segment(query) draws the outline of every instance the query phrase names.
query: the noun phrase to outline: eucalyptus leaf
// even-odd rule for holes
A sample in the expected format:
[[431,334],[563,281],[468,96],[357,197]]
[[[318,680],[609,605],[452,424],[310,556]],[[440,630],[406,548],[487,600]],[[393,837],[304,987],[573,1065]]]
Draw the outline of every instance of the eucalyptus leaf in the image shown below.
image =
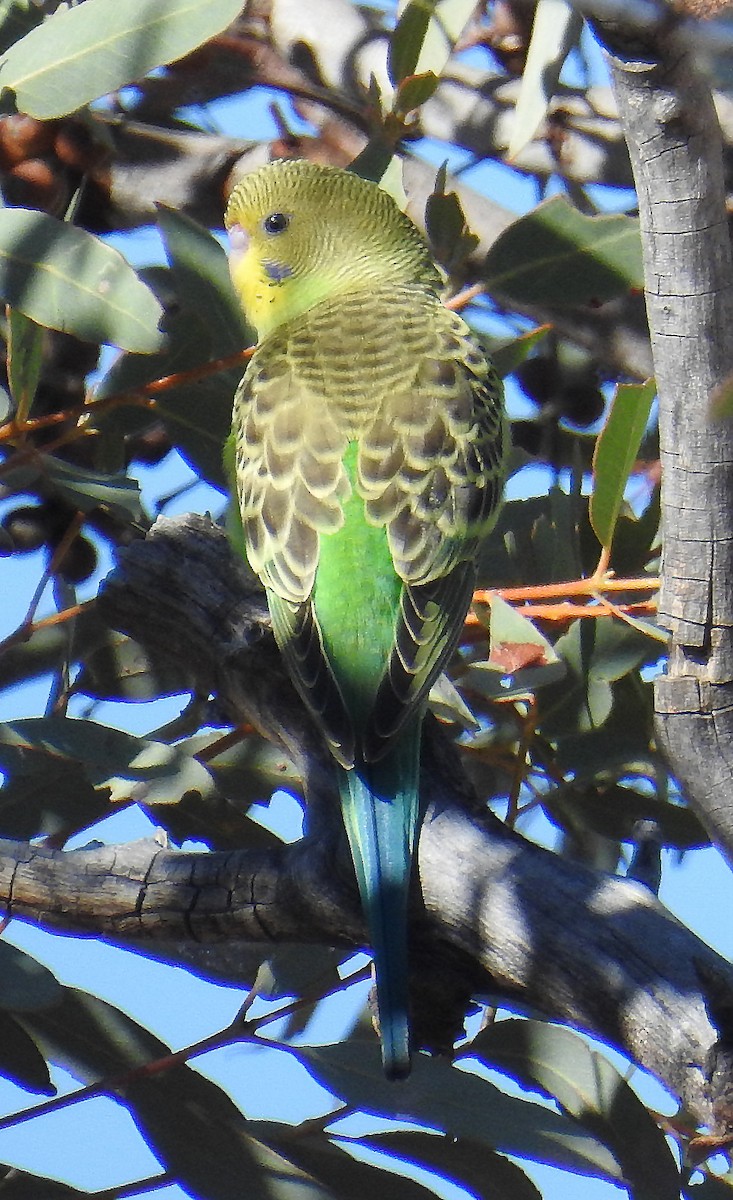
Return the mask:
[[[6,646],[0,658],[0,688],[8,688],[18,683],[30,680],[48,672],[58,671],[69,658],[69,631],[66,623],[47,626],[35,627],[24,641]],[[95,606],[87,606],[75,617],[73,623],[73,652],[75,657],[84,658],[105,642],[110,633],[109,629],[98,617]]]
[[42,12],[32,0],[0,0],[0,53],[4,52],[23,37],[42,21]]
[[337,1045],[298,1048],[298,1056],[320,1082],[348,1105],[385,1116],[423,1123],[452,1137],[474,1139],[497,1151],[544,1162],[592,1176],[619,1181],[621,1173],[613,1157],[597,1140],[581,1130],[576,1123],[529,1101],[507,1095],[483,1078],[422,1054],[414,1056],[411,1077],[397,1088],[384,1078],[376,1039],[367,1043],[359,1036]]
[[258,994],[270,996],[301,995],[306,991],[312,991],[316,985],[322,988],[324,994],[339,984],[340,978],[338,969],[344,957],[344,951],[320,944],[294,944],[277,947],[267,958],[266,971],[258,974]]
[[117,1077],[170,1054],[169,1047],[113,1005],[78,989],[65,987],[59,1003],[50,1008],[19,1013],[18,1020],[48,1060],[62,1066],[83,1083],[96,1083],[102,1079]]
[[577,1033],[544,1022],[512,1019],[497,1022],[483,1030],[471,1044],[471,1055],[477,1055],[489,1066],[509,1073],[525,1087],[536,1087],[559,1101],[563,1108],[610,1148],[620,1163],[635,1200],[679,1200],[680,1175],[663,1133],[647,1109],[614,1066],[602,1055],[589,1047]]
[[195,681],[186,663],[179,660],[174,662],[166,655],[157,656],[153,647],[149,649],[123,634],[108,630],[98,645],[84,656],[83,666],[73,685],[73,694],[82,694],[103,700],[122,700],[126,702],[141,702],[190,691]]
[[582,27],[582,16],[565,0],[539,0],[535,10],[532,32],[519,96],[516,103],[508,153],[510,159],[515,158],[534,136],[547,113],[558,83],[561,70],[569,52],[578,41]]
[[214,236],[204,227],[184,213],[164,205],[158,205],[158,221],[174,280],[178,302],[193,309],[204,310],[213,350],[218,356],[233,353],[252,342],[252,331],[247,327],[231,282],[226,252]]
[[521,609],[514,608],[496,594],[490,601],[490,651],[488,660],[471,664],[464,674],[464,681],[468,687],[476,688],[485,696],[505,699],[532,691],[563,679],[566,673],[566,666],[551,644],[530,620],[521,614]]
[[50,455],[41,455],[39,463],[40,469],[54,491],[82,512],[89,512],[98,507],[102,507],[117,516],[127,521],[140,521],[143,516],[140,498],[140,489],[137,480],[121,472],[112,474],[91,470]]
[[5,1200],[89,1200],[90,1193],[86,1190],[81,1190],[60,1181],[33,1174],[5,1164],[0,1164],[0,1190]]
[[434,189],[428,198],[425,211],[426,228],[434,255],[449,274],[459,267],[475,248],[479,239],[469,231],[459,198],[455,192],[445,192],[446,173],[444,166],[437,174]]
[[59,1002],[62,996],[62,988],[51,971],[25,952],[5,941],[0,941],[0,1009],[13,1012],[46,1008]]
[[546,337],[551,330],[551,325],[542,325],[510,341],[491,347],[490,353],[495,367],[500,377],[504,378],[511,373],[524,362],[540,341]]
[[709,845],[709,840],[697,817],[689,809],[636,790],[630,786],[623,786],[613,783],[603,783],[596,789],[580,781],[576,783],[549,789],[543,796],[543,808],[550,819],[564,830],[586,830],[600,836],[618,841],[631,841],[639,821],[652,820],[657,828],[662,844],[667,848],[684,851]]
[[[47,1063],[33,1041],[11,1013],[0,1010],[0,1074],[27,1091],[46,1096],[53,1096],[56,1090],[51,1080]],[[0,1182],[0,1195],[3,1190]]]
[[439,83],[439,78],[430,70],[419,75],[409,75],[400,82],[394,102],[394,111],[399,114],[406,115],[418,108],[430,98],[435,92]]
[[[167,341],[162,352],[151,359],[132,355],[122,356],[107,374],[97,393],[97,398],[134,391],[155,378],[178,375],[176,386],[156,395],[156,415],[163,420],[171,440],[196,472],[224,493],[228,487],[222,460],[224,443],[230,431],[234,392],[246,366],[244,362],[188,380],[185,374],[242,352],[252,341],[232,291],[225,251],[207,230],[184,215],[161,206],[158,217],[170,265],[168,271],[157,271],[150,281],[161,295],[166,294],[169,309],[163,322]],[[119,421],[113,413],[99,421],[111,455],[120,439]]]
[[[140,802],[149,805],[176,804],[189,793],[203,797],[217,795],[214,780],[204,764],[195,759],[185,743],[172,745],[152,739],[141,738],[89,720],[53,716],[25,719],[0,725],[0,766],[25,777],[30,763],[45,774],[54,770],[71,772],[108,803]],[[4,787],[0,792],[0,803],[6,791]]]
[[388,49],[388,70],[390,79],[395,86],[408,76],[431,72],[438,76],[442,73],[462,32],[475,11],[475,4],[470,0],[409,0],[403,6]]
[[9,388],[15,404],[15,417],[20,422],[25,421],[30,414],[41,373],[43,329],[17,309],[8,308],[7,370]]
[[357,1160],[348,1153],[348,1142],[331,1139],[320,1130],[304,1136],[282,1137],[270,1143],[293,1163],[326,1189],[330,1197],[346,1197],[350,1200],[374,1200],[375,1192],[379,1194],[380,1200],[428,1200],[435,1195],[433,1190],[403,1175],[385,1171],[381,1165]]
[[62,759],[39,748],[29,747],[14,754],[10,748],[0,742],[0,761],[5,777],[0,792],[0,832],[2,836],[28,839],[38,836],[68,837],[110,814],[106,794],[96,790],[89,781],[80,762]]
[[638,453],[639,447],[647,425],[652,402],[656,393],[655,380],[648,380],[640,385],[618,385],[602,431],[597,440],[593,463],[594,484],[590,499],[589,510],[590,521],[602,546],[610,548],[629,476]]
[[574,207],[565,197],[555,196],[543,202],[532,211],[509,226],[494,242],[485,261],[483,275],[488,290],[519,304],[573,306],[602,302],[644,287],[638,220],[622,215],[587,216]]
[[18,110],[44,120],[74,112],[95,99],[138,80],[154,68],[180,58],[221,31],[239,15],[242,0],[124,0],[85,0],[85,4],[60,9],[8,49],[0,63],[0,89],[12,90]]
[[277,1198],[277,1189],[270,1190],[266,1173],[254,1151],[254,1143],[249,1134],[247,1121],[224,1091],[185,1064],[163,1072],[131,1079],[123,1090],[124,1099],[133,1112],[138,1129],[157,1158],[189,1195],[205,1197],[209,1200],[242,1200],[243,1180],[251,1193],[266,1200]]
[[418,1131],[399,1131],[369,1135],[361,1139],[361,1144],[394,1153],[427,1169],[439,1171],[453,1182],[468,1189],[479,1200],[542,1200],[540,1192],[518,1165],[479,1142],[464,1138],[455,1138]]
[[[157,301],[119,252],[85,231],[44,213],[28,209],[7,207],[0,210],[0,298],[39,325],[73,335],[85,341],[112,344],[131,351],[149,353],[160,347],[161,337],[157,326],[163,312]],[[95,0],[87,0],[85,5],[70,11],[81,14]]]

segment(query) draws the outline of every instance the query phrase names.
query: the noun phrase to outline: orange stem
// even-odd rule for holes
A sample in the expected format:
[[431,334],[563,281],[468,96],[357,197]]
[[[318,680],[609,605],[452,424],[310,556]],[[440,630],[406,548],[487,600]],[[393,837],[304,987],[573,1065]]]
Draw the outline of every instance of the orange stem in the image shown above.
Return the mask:
[[544,600],[554,596],[586,596],[604,592],[655,591],[659,589],[660,581],[656,577],[625,579],[608,578],[600,581],[597,577],[550,584],[490,589],[480,589],[474,592],[473,599],[475,603],[489,603],[496,594],[509,603],[531,600]]
[[445,307],[451,311],[459,311],[486,290],[483,284],[477,283],[464,289],[453,297],[443,302]]
[[[590,618],[597,619],[608,615],[635,616],[656,613],[656,603],[650,600],[620,605],[597,605],[575,604],[566,601],[557,603],[516,605],[517,609],[523,616],[550,621],[565,621],[577,618]],[[475,614],[468,612],[465,624],[472,627],[480,625],[484,627]]]
[[23,435],[44,428],[108,410],[123,405],[153,405],[155,396],[182,384],[193,382],[247,361],[255,349],[251,347],[231,355],[185,371],[158,378],[131,391],[116,393],[97,400],[88,396],[83,403],[72,408],[19,422],[14,419],[0,427],[0,442],[12,441]]

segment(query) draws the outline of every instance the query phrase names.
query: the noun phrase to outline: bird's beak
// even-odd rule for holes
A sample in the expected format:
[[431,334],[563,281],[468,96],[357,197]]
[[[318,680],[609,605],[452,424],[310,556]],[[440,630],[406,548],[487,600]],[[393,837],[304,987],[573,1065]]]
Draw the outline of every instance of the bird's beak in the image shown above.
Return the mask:
[[235,267],[241,260],[245,254],[248,248],[250,240],[248,233],[238,224],[234,224],[228,228],[229,247],[229,256],[232,267]]

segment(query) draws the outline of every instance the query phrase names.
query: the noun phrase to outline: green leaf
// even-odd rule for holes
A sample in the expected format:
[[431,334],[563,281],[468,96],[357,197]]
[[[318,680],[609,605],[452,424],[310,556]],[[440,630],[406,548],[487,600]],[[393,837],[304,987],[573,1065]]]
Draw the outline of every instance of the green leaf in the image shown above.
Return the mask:
[[[7,646],[0,658],[0,690],[49,672],[57,671],[67,660],[69,652],[69,632],[65,624],[34,628],[27,641]],[[73,644],[75,656],[83,658],[96,647],[104,643],[110,632],[97,615],[95,607],[91,606],[82,610],[74,620]]]
[[138,80],[154,68],[180,58],[222,30],[239,15],[242,0],[124,0],[85,0],[85,4],[60,10],[9,48],[0,65],[0,88],[13,90],[18,110],[42,119],[70,114],[95,99]]
[[655,661],[659,655],[659,648],[655,640],[639,632],[625,622],[614,617],[579,621],[555,644],[555,649],[576,672],[586,674],[590,677],[610,682],[619,680],[644,662]]
[[[587,499],[574,493],[569,495],[553,485],[546,495],[507,502],[503,507],[494,530],[480,549],[478,567],[479,587],[519,586],[536,583],[564,582],[578,577],[583,573],[579,532],[587,513]],[[594,565],[597,558],[597,545],[591,530],[587,529],[593,545]]]
[[[12,1015],[4,1011],[0,1011],[0,1074],[26,1090],[40,1095],[53,1096],[56,1090],[51,1081],[49,1070],[45,1060],[32,1039]],[[5,1190],[0,1183],[0,1194]]]
[[190,1193],[211,1200],[242,1200],[242,1179],[262,1200],[329,1200],[324,1194],[282,1189],[270,1155],[263,1148],[262,1161],[257,1144],[248,1134],[248,1123],[221,1089],[184,1064],[166,1071],[129,1077],[131,1072],[170,1055],[170,1048],[112,1005],[80,991],[66,987],[62,1002],[53,1009],[21,1015],[22,1024],[51,1061],[57,1062],[86,1083],[96,1083],[104,1079],[114,1080],[114,1096],[129,1105],[140,1131],[156,1155]]
[[[709,844],[709,840],[697,817],[688,809],[634,789],[614,783],[603,782],[602,768],[610,769],[612,765],[603,763],[599,754],[600,774],[599,790],[595,789],[581,777],[576,782],[543,792],[543,808],[553,822],[566,831],[588,830],[597,835],[619,841],[631,841],[635,827],[640,820],[653,820],[658,828],[661,842],[666,847],[680,851],[700,848]],[[572,753],[565,753],[568,743],[583,739],[568,739],[561,741],[557,758],[559,763],[573,763]],[[604,731],[597,734],[599,742],[604,735]],[[586,737],[591,738],[597,735],[590,733]]]
[[84,1083],[96,1083],[102,1079],[116,1077],[170,1054],[169,1047],[111,1004],[79,990],[65,987],[60,1003],[51,1008],[18,1014],[18,1019],[48,1060],[60,1065]]
[[248,1130],[248,1123],[229,1097],[217,1086],[186,1065],[149,1076],[131,1080],[122,1090],[123,1097],[134,1113],[137,1126],[148,1145],[161,1163],[190,1195],[208,1200],[242,1200],[244,1180],[249,1194],[268,1200],[277,1196],[276,1190],[271,1192]]
[[43,330],[36,324],[17,309],[8,308],[7,357],[8,383],[15,405],[17,421],[25,421],[30,413],[40,377],[42,361],[42,348]]
[[397,88],[403,80],[415,74],[418,61],[436,0],[412,0],[406,6],[400,16],[390,39],[387,58],[387,67],[390,80]]
[[252,1152],[260,1173],[258,1183],[257,1200],[299,1200],[335,1200],[333,1192],[305,1173],[287,1158],[277,1153],[271,1148],[259,1142],[252,1142]]
[[206,766],[192,755],[186,743],[169,745],[163,742],[150,739],[135,739],[137,746],[132,746],[127,761],[121,761],[115,771],[97,786],[110,787],[110,803],[125,803],[132,800],[146,807],[177,805],[191,795],[196,803],[217,794],[213,778]]
[[384,1078],[376,1039],[357,1037],[333,1046],[298,1048],[298,1056],[321,1083],[351,1107],[428,1125],[451,1137],[470,1138],[498,1151],[564,1167],[582,1174],[619,1181],[621,1172],[611,1154],[573,1121],[526,1100],[508,1096],[486,1080],[426,1055],[414,1055],[412,1074],[398,1089]]
[[570,628],[555,644],[555,650],[567,664],[568,674],[563,684],[550,686],[537,695],[540,712],[539,725],[546,736],[560,740],[605,726],[614,706],[614,690],[612,686],[643,664],[656,662],[660,652],[658,641],[621,620],[601,616],[597,619],[586,618],[575,621]]
[[324,995],[341,981],[338,969],[344,958],[344,952],[336,950],[332,947],[316,943],[279,946],[270,954],[257,976],[257,994],[269,996],[300,995],[307,991],[311,992],[316,985],[321,986]]
[[588,672],[584,648],[594,637],[594,627],[598,622],[585,619],[574,622],[567,634],[558,640],[556,647],[568,666],[568,677],[560,684],[551,686],[537,695],[540,712],[539,725],[546,736],[562,739],[565,735],[596,729],[604,725],[611,712],[613,704],[613,692],[609,682],[595,678]]
[[[164,326],[167,337],[164,351],[153,358],[121,356],[98,389],[97,398],[137,389],[154,378],[177,374],[183,375],[180,385],[157,396],[156,412],[177,448],[198,474],[225,493],[228,488],[222,461],[224,443],[230,431],[234,392],[244,371],[244,363],[187,382],[184,373],[213,361],[239,353],[252,342],[232,290],[225,251],[206,229],[181,214],[161,207],[159,221],[171,269],[155,272],[154,285],[163,293],[175,292],[175,307],[166,315]],[[99,422],[112,454],[119,440],[119,420],[113,413]]]
[[0,1009],[16,1012],[26,1010],[46,1008],[59,1002],[62,996],[62,988],[51,971],[26,953],[7,942],[0,940]]
[[0,53],[4,52],[43,20],[42,10],[31,0],[0,0]]
[[436,1170],[452,1181],[467,1189],[480,1200],[543,1200],[535,1186],[517,1165],[478,1142],[465,1138],[452,1138],[419,1131],[410,1131],[368,1135],[360,1139],[360,1144],[394,1153],[429,1170]]
[[[19,821],[40,824],[45,833],[85,826],[109,810],[109,803],[137,803],[147,806],[175,806],[186,798],[213,803],[219,797],[214,780],[206,766],[195,758],[186,742],[172,745],[152,739],[145,739],[87,720],[58,717],[28,718],[0,725],[0,765],[10,776],[0,791],[0,825],[9,832]],[[64,802],[57,800],[57,790],[51,780],[57,777]],[[31,836],[25,827],[24,836]]]
[[436,715],[440,721],[456,723],[460,729],[476,734],[480,729],[480,724],[453,683],[445,673],[442,673],[430,689],[428,704],[430,711]]
[[141,521],[142,515],[139,484],[136,480],[121,472],[109,474],[88,469],[52,456],[41,455],[39,461],[42,471],[53,490],[82,512],[89,512],[96,508],[101,507],[126,521]]
[[501,378],[505,378],[524,362],[535,347],[552,329],[551,325],[547,324],[538,327],[508,342],[490,348],[490,353],[495,367]]
[[531,691],[564,678],[567,668],[550,643],[528,619],[498,596],[493,596],[490,605],[490,654],[487,661],[474,663],[467,670],[465,678],[469,687],[477,687],[483,696],[506,698]]
[[468,228],[460,200],[455,192],[445,193],[446,171],[444,165],[437,173],[433,191],[428,198],[425,211],[426,228],[434,255],[449,274],[457,269],[475,248],[479,240]]
[[[206,762],[206,774],[199,787],[178,788],[179,797],[173,807],[164,791],[161,799],[134,794],[155,821],[163,826],[178,843],[191,839],[200,840],[213,849],[271,849],[281,843],[279,838],[247,814],[253,803],[266,803],[279,787],[297,795],[302,793],[302,785],[291,763],[276,747],[258,735],[251,735]],[[180,747],[186,756],[185,778],[203,767],[193,756],[209,749],[218,739],[218,735],[203,734],[188,738]]]
[[462,32],[475,10],[475,4],[470,0],[412,0],[404,8],[391,37],[388,52],[388,71],[391,82],[397,87],[407,76],[431,72],[438,76],[442,73]]
[[87,1190],[81,1190],[61,1182],[32,1174],[4,1164],[0,1164],[0,1190],[4,1200],[89,1200],[90,1194]]
[[400,82],[394,102],[393,110],[400,115],[406,115],[419,107],[429,99],[436,91],[439,81],[438,77],[432,72],[426,72],[419,75],[409,75]]
[[644,287],[638,219],[621,215],[587,216],[573,207],[565,197],[556,196],[542,203],[530,213],[516,221],[496,239],[485,260],[483,274],[488,290],[518,304],[549,304],[566,307],[602,302]]
[[233,353],[251,343],[252,339],[231,283],[226,252],[209,231],[184,213],[164,205],[157,205],[158,222],[175,283],[178,302],[194,310],[205,310],[206,323],[216,356]]
[[604,427],[597,439],[593,462],[594,483],[589,506],[590,521],[601,544],[610,549],[623,499],[625,488],[647,425],[652,402],[656,394],[656,382],[651,379],[640,385],[618,385]]
[[[180,311],[170,326],[171,351],[176,357],[175,370],[180,371],[235,354],[254,342],[254,336],[247,327],[231,284],[226,253],[208,230],[174,210],[160,207],[158,218],[170,265]],[[223,443],[230,430],[234,392],[246,366],[242,363],[161,395],[156,406],[175,445],[196,471],[219,488],[223,485]]]
[[[382,1200],[431,1200],[435,1194],[433,1190],[402,1175],[385,1170],[383,1165],[358,1161],[347,1152],[348,1139],[333,1140],[320,1131],[306,1136],[271,1137],[270,1144],[325,1188],[330,1197],[346,1197],[350,1200],[373,1200],[377,1193]],[[276,1125],[270,1122],[270,1127],[275,1131]],[[364,1144],[355,1140],[356,1145]]]
[[[301,777],[289,759],[273,743],[257,734],[251,734],[223,752],[208,760],[208,765],[222,793],[235,801],[244,810],[252,804],[267,801],[275,791],[281,788],[301,797],[303,793]],[[208,747],[217,740],[207,735],[199,739],[191,739],[191,746],[197,750]]]
[[[98,646],[84,656],[83,666],[73,685],[73,694],[82,694],[103,700],[122,700],[128,702],[146,701],[189,691],[195,683],[186,663],[179,660],[173,661],[165,654],[156,655],[154,646],[148,649],[125,635],[108,630]],[[80,651],[75,637],[75,651]]]
[[514,159],[533,137],[545,116],[555,92],[562,67],[569,52],[578,41],[582,27],[582,16],[565,0],[539,0],[535,12],[531,38],[519,96],[517,100],[508,151],[509,160]]
[[7,776],[0,790],[0,829],[2,836],[29,839],[36,836],[68,837],[110,814],[106,794],[96,791],[89,782],[80,763],[58,758],[42,750],[30,748],[14,756],[4,744],[0,743],[0,763]]
[[[85,231],[40,212],[18,208],[3,208],[0,212],[0,298],[40,325],[74,335],[84,341],[107,343],[142,353],[149,353],[159,347],[161,339],[157,326],[162,310],[153,295],[119,253]],[[86,4],[70,11],[80,15],[93,0],[86,0]]]
[[470,1047],[471,1055],[478,1054],[488,1066],[509,1073],[525,1087],[535,1087],[559,1101],[563,1108],[611,1149],[636,1200],[679,1200],[680,1176],[664,1135],[648,1111],[613,1065],[570,1030],[533,1020],[513,1020],[499,1021],[481,1031]]

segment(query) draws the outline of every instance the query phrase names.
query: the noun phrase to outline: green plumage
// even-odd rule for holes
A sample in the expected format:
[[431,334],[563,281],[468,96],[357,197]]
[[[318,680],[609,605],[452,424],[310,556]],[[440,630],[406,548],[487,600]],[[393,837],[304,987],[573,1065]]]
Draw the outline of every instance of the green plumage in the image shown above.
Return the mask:
[[[441,305],[439,277],[415,228],[378,188],[343,172],[302,163],[275,163],[243,182],[230,199],[226,224],[246,233],[247,253],[232,271],[257,327],[264,332],[236,395],[233,420],[237,484],[248,558],[267,588],[275,634],[297,687],[321,727],[335,759],[343,816],[374,952],[384,1066],[393,1078],[410,1070],[406,926],[410,872],[419,819],[419,733],[429,690],[457,644],[474,585],[476,545],[495,521],[502,490],[506,444],[499,380],[462,319]],[[267,227],[274,213],[287,228],[267,236]]]

